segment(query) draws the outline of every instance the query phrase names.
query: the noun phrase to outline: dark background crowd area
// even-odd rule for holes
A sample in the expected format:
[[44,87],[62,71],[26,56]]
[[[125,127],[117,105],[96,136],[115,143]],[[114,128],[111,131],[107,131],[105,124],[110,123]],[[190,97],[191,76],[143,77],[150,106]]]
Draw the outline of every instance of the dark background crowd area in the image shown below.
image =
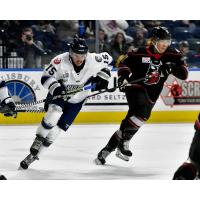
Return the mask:
[[116,67],[121,57],[135,48],[145,46],[148,38],[153,27],[159,25],[167,27],[171,33],[172,37],[172,46],[180,50],[188,63],[189,68],[200,68],[200,20],[177,20],[173,21],[169,20],[164,20],[160,21],[156,20],[101,20],[97,21],[93,20],[2,20],[0,23],[0,68],[44,68],[54,56],[65,52],[69,50],[69,44],[76,34],[85,38],[89,46],[90,52],[108,52],[114,59],[114,64]]

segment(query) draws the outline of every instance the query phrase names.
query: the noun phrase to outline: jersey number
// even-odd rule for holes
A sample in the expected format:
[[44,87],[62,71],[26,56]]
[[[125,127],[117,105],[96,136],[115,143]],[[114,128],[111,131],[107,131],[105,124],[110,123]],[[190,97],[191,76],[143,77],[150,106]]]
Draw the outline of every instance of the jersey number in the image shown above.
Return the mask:
[[54,67],[51,63],[47,69],[46,67],[46,71],[48,71],[49,75],[55,75],[53,74],[57,71],[55,67]]
[[108,61],[109,59],[108,55],[104,54],[106,55],[102,55],[103,59],[104,59],[104,63],[108,64],[110,62]]

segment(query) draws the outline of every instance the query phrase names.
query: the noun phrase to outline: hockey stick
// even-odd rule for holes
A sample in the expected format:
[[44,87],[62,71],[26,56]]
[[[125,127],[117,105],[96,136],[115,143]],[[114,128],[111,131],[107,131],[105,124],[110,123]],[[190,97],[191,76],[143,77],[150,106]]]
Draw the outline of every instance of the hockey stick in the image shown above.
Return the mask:
[[[117,86],[112,88],[111,88],[99,91],[99,92],[92,94],[87,97],[88,98],[101,94],[105,93],[106,92],[112,92],[121,86]],[[146,79],[144,76],[143,78],[137,79],[132,81],[128,83],[127,82],[127,86],[138,82],[142,81]]]
[[[48,98],[34,102],[25,104],[21,104],[21,106],[16,106],[16,111],[19,112],[35,112],[37,113],[44,112],[43,110],[33,109],[27,109],[27,106],[32,106],[38,104],[43,103],[49,100],[52,100],[52,98]],[[95,86],[94,85],[90,85],[80,89],[71,91],[67,93],[63,96],[64,95],[55,96],[53,99],[61,98],[66,97],[71,94],[75,94],[75,93],[91,89]],[[118,86],[111,88],[99,91],[99,92],[93,94],[88,96],[87,98],[88,98],[101,94],[108,92],[112,92],[118,88],[120,87]],[[138,79],[137,79],[130,82],[127,84],[129,85],[145,80],[145,77],[142,78]],[[0,113],[3,113],[1,107],[0,109]],[[18,103],[17,105],[19,105]]]
[[[34,109],[30,109],[27,107],[35,106],[33,105],[39,104],[50,101],[50,100],[54,100],[59,98],[63,98],[65,101],[70,96],[68,95],[76,94],[78,92],[89,90],[95,87],[96,84],[92,84],[94,85],[90,85],[83,87],[84,86],[79,86],[79,87],[73,90],[68,91],[66,94],[62,95],[54,96],[55,97],[51,98],[52,97],[44,99],[40,100],[34,102],[21,104],[22,103],[16,103],[16,111],[19,112],[43,112],[43,110]],[[6,112],[4,108],[0,107],[0,113],[4,114]]]
[[67,99],[68,96],[74,94],[75,94],[82,91],[88,90],[96,86],[94,85],[90,85],[88,86],[84,86],[86,87],[81,86],[73,90],[71,90],[67,92],[65,93],[67,94],[55,96],[52,99],[51,97],[49,98],[44,99],[29,103],[21,104],[16,103],[18,109],[20,109],[24,108],[28,106],[32,106],[38,104],[44,103],[50,101],[50,100],[54,100],[59,98],[63,98],[64,100]]

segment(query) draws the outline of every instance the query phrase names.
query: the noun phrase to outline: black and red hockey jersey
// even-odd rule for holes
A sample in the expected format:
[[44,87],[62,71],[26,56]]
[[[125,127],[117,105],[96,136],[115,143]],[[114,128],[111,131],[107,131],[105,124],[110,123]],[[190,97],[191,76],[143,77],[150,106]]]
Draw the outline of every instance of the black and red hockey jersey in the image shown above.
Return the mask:
[[[158,98],[162,90],[164,83],[168,77],[164,72],[166,67],[170,65],[172,70],[171,74],[180,79],[185,80],[188,75],[187,65],[181,54],[177,49],[173,48],[169,48],[162,54],[154,53],[154,46],[144,48],[140,48],[127,54],[121,62],[119,66],[118,72],[118,76],[124,76],[129,82],[138,79],[148,77],[152,77],[136,83],[146,89],[148,95],[151,101],[155,102]],[[128,79],[128,77],[131,73],[131,75]]]

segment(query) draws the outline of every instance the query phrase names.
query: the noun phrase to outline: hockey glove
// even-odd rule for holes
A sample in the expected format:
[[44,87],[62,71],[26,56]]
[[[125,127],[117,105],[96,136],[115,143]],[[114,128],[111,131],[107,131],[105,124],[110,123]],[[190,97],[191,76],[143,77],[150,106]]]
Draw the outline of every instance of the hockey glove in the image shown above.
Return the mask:
[[110,70],[107,68],[102,68],[104,69],[100,69],[102,70],[98,72],[96,77],[92,80],[92,85],[94,85],[94,88],[93,86],[92,91],[96,91],[104,89],[107,89],[108,87],[109,79],[111,75]]
[[1,106],[4,114],[4,116],[8,117],[12,116],[16,118],[17,116],[16,106],[12,100],[9,100],[12,98],[8,98],[6,99],[1,102]]
[[167,62],[166,64],[162,66],[161,73],[163,76],[167,76],[172,73],[172,70],[175,65],[175,63]]
[[107,89],[108,85],[108,81],[101,78],[101,77],[98,76],[96,77],[92,80],[92,85],[93,85],[92,90],[93,91],[91,92],[96,91],[104,89]]
[[65,96],[66,92],[65,87],[61,85],[54,89],[53,94],[52,103],[57,105],[61,107],[62,108],[64,108],[65,101],[66,101],[68,100],[66,94]]
[[53,94],[54,98],[56,96],[60,96],[61,99],[63,95],[64,96],[66,93],[65,87],[63,86],[58,86],[58,87],[54,89]]
[[118,79],[118,83],[119,89],[121,92],[125,92],[126,90],[127,85],[128,87],[128,83],[127,79],[123,78],[125,77],[120,76]]

